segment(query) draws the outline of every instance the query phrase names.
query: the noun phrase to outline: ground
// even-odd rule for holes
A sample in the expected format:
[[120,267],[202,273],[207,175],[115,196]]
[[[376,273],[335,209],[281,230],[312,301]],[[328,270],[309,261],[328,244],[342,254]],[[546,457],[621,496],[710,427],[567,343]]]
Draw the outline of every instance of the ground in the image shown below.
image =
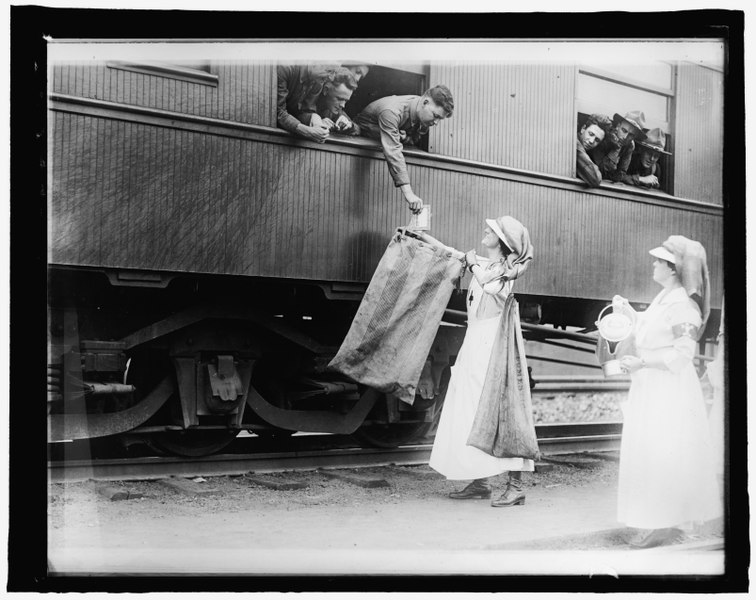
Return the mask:
[[[50,487],[48,553],[52,570],[59,573],[99,572],[132,573],[303,573],[409,573],[457,570],[463,573],[529,572],[534,569],[618,570],[605,556],[624,556],[628,549],[625,543],[629,531],[615,521],[617,462],[610,460],[581,460],[581,468],[560,464],[549,470],[524,475],[527,497],[525,506],[493,509],[487,500],[458,501],[447,498],[448,492],[461,486],[461,482],[449,482],[426,466],[337,470],[338,479],[318,471],[259,475],[270,484],[299,482],[307,485],[300,489],[275,489],[254,483],[253,476],[198,478],[192,491],[181,491],[160,481],[55,484]],[[717,552],[693,560],[687,558],[678,568],[707,573],[721,570],[723,557]],[[621,563],[632,571],[658,568],[659,560],[642,561],[637,553]],[[715,530],[690,532],[687,543],[716,538]],[[532,561],[533,551],[559,554],[561,561]],[[584,563],[586,554],[564,553],[569,550],[600,552],[600,559]],[[503,474],[492,481],[501,491],[507,478]],[[505,563],[490,561],[499,554],[509,557]],[[378,483],[384,487],[362,487]]]
[[[51,572],[59,574],[235,575],[492,574],[611,574],[669,574],[720,575],[724,566],[724,552],[710,550],[711,542],[721,542],[721,523],[709,523],[688,531],[680,543],[654,551],[631,550],[626,541],[634,532],[616,521],[617,453],[598,458],[589,456],[555,457],[540,463],[536,472],[524,474],[526,505],[494,509],[487,500],[458,501],[448,498],[448,493],[467,483],[448,481],[426,465],[213,477],[166,481],[86,482],[50,485],[48,508],[48,553]],[[538,423],[622,420],[619,405],[625,393],[534,396],[533,411]],[[504,489],[506,474],[492,479],[496,495]]]

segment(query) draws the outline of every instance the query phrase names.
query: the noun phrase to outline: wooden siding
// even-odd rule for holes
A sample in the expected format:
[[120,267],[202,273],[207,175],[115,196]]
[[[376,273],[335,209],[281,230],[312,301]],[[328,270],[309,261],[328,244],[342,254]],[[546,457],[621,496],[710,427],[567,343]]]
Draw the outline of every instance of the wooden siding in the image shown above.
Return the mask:
[[[262,142],[249,134],[235,136],[204,133],[177,128],[175,122],[165,126],[53,111],[52,179],[50,217],[50,261],[56,264],[335,281],[368,282],[395,228],[407,224],[410,214],[390,179],[383,157],[376,151],[356,153],[315,149],[295,144]],[[529,227],[536,251],[534,266],[516,289],[522,293],[581,298],[609,298],[617,292],[639,301],[649,300],[655,292],[647,250],[676,232],[702,241],[709,252],[715,294],[721,292],[721,215],[709,211],[691,212],[675,207],[611,197],[597,193],[508,179],[494,172],[483,175],[427,161],[409,166],[413,183],[432,203],[433,236],[460,249],[479,248],[484,218],[510,213]]]
[[550,296],[589,298],[610,298],[615,294],[622,294],[639,301],[651,299],[659,289],[651,279],[653,258],[646,251],[659,245],[671,234],[681,234],[701,241],[707,248],[715,294],[721,292],[722,230],[721,217],[591,194],[492,178],[461,175],[453,172],[424,169],[419,180],[421,184],[433,189],[433,197],[440,199],[433,204],[433,235],[460,250],[480,249],[485,219],[508,214],[516,217],[528,228],[535,250],[534,266],[517,286],[519,292]]
[[218,76],[218,85],[214,86],[175,79],[167,76],[150,74],[109,67],[103,63],[58,63],[51,66],[49,88],[52,93],[100,100],[238,122],[276,127],[275,69],[274,65],[252,62],[227,62],[211,63],[210,72]]
[[429,148],[431,152],[494,164],[563,176],[572,176],[574,171],[575,105],[575,67],[571,65],[552,65],[476,64],[457,63],[432,66],[430,85],[445,84],[450,88],[455,100],[455,112],[451,118],[441,122],[431,133]]
[[678,83],[674,145],[673,150],[675,158],[675,195],[722,205],[723,159],[723,74],[717,71],[685,63],[681,63],[678,69]]

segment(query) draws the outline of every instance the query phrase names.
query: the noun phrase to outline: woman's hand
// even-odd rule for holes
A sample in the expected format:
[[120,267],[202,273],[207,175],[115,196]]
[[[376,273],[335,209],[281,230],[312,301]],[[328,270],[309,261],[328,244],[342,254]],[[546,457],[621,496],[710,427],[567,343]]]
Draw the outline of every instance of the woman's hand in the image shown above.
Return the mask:
[[627,298],[623,298],[622,296],[616,295],[612,300],[612,312],[618,313],[622,313],[626,314],[632,310],[630,303]]
[[628,373],[632,373],[639,370],[645,366],[644,361],[640,358],[636,356],[630,355],[625,355],[620,360],[620,365],[623,372]]
[[475,250],[469,250],[465,255],[465,260],[468,266],[476,264],[478,264],[477,257]]

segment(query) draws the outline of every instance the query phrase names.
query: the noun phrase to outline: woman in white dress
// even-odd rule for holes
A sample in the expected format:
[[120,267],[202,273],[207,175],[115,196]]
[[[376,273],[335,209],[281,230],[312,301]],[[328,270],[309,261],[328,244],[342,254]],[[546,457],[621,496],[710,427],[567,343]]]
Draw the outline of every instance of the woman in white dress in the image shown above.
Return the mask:
[[[630,373],[632,379],[627,401],[623,405],[623,428],[619,472],[618,501],[618,521],[641,530],[629,544],[645,548],[673,542],[682,535],[681,528],[716,518],[721,515],[715,471],[715,462],[701,385],[693,363],[697,340],[703,330],[709,310],[708,275],[705,252],[701,244],[681,236],[671,236],[663,245],[650,251],[653,257],[653,279],[663,288],[646,311],[637,313],[635,329],[635,353],[619,359],[624,372]],[[616,295],[612,302],[616,310],[629,308],[628,300]]]
[[486,478],[509,471],[509,482],[503,494],[491,502],[491,506],[508,506],[524,504],[525,499],[521,479],[521,471],[534,471],[533,459],[494,456],[467,443],[479,406],[489,364],[506,299],[512,293],[513,281],[529,266],[533,253],[527,230],[517,219],[506,216],[495,220],[487,218],[482,243],[486,256],[478,256],[473,249],[465,257],[472,276],[467,298],[468,322],[464,340],[452,371],[429,463],[431,467],[451,480],[474,480],[466,487],[449,495],[455,499],[482,499],[491,497],[491,489]]

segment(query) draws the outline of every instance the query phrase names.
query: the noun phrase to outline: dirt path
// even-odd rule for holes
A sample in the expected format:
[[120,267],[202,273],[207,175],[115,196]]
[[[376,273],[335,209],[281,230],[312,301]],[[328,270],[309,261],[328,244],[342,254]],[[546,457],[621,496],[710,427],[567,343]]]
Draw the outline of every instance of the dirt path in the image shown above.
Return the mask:
[[[107,484],[111,498],[114,490],[131,494],[128,500],[112,500],[100,491],[103,485],[91,481],[67,485],[57,484],[50,487],[48,548],[52,569],[62,573],[121,573],[144,574],[195,573],[415,573],[472,573],[589,572],[618,570],[613,561],[629,553],[625,544],[626,531],[615,520],[616,494],[616,462],[599,460],[584,463],[584,469],[560,465],[547,472],[526,475],[527,504],[509,508],[492,508],[487,500],[455,501],[446,496],[460,484],[449,482],[427,467],[400,467],[339,471],[345,479],[335,479],[318,472],[264,475],[269,482],[307,484],[300,489],[278,490],[256,484],[248,477],[218,477],[196,482],[192,491],[183,491],[156,481]],[[723,554],[710,553],[665,567],[709,573],[722,568]],[[639,559],[651,551],[631,554],[620,562],[631,572],[659,569],[659,560]],[[687,543],[712,536],[698,532]],[[493,481],[501,489],[506,477],[500,476]]]

